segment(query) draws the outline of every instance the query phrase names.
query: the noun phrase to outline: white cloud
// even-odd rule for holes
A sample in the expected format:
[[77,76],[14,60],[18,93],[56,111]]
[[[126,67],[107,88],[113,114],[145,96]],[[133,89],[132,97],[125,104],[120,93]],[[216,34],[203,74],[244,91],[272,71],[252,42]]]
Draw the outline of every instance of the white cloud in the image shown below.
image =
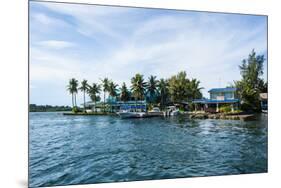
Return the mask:
[[[95,53],[85,56],[82,49],[76,46],[82,47],[86,44],[82,42],[73,44],[72,42],[52,40],[48,38],[33,45],[31,49],[31,82],[40,81],[47,81],[51,83],[60,83],[61,86],[66,85],[69,79],[74,77],[80,80],[87,79],[90,83],[95,82],[99,82],[99,78],[108,77],[112,79],[120,85],[124,82],[130,85],[130,79],[136,72],[144,74],[146,79],[149,75],[155,75],[159,78],[163,77],[167,78],[175,74],[180,71],[186,71],[189,77],[198,78],[201,82],[201,86],[205,88],[204,95],[207,96],[207,91],[214,87],[223,87],[240,77],[238,66],[243,58],[246,58],[252,49],[255,48],[259,54],[266,51],[266,28],[264,24],[260,24],[249,27],[242,26],[239,22],[235,23],[223,16],[218,17],[213,15],[192,17],[171,15],[163,16],[152,16],[142,20],[138,20],[138,24],[131,27],[134,23],[134,19],[129,21],[125,19],[132,14],[128,9],[103,7],[95,8],[90,8],[93,6],[71,5],[66,5],[46,3],[45,6],[54,11],[72,16],[76,23],[75,31],[85,36],[94,37],[105,35],[107,39],[118,39],[118,45],[112,46],[112,41],[105,43],[102,38],[101,40],[107,48],[98,57]],[[53,27],[57,25],[58,20],[49,20],[43,16],[39,17],[40,22],[44,23]],[[130,25],[127,32],[123,33],[115,28],[121,24],[125,24]],[[73,47],[75,45],[76,55],[67,53],[64,48]],[[87,49],[91,51],[98,44],[88,44]],[[125,16],[126,18],[115,20],[121,15]],[[65,92],[65,88],[61,87],[61,93]],[[50,48],[60,50],[49,51]]]
[[31,18],[34,25],[39,24],[40,24],[40,26],[45,28],[58,27],[65,27],[70,25],[66,22],[60,19],[54,18],[42,13],[33,13],[32,15],[31,13]]
[[111,26],[111,20],[117,17],[130,11],[130,9],[124,9],[116,7],[103,6],[83,5],[62,4],[52,3],[44,3],[42,5],[53,11],[63,14],[72,16],[76,23],[77,32],[88,37],[98,38],[97,34],[98,35],[105,35],[112,38],[120,40],[124,38],[120,34],[116,32],[111,28],[107,27]]
[[49,40],[45,41],[41,41],[37,43],[39,46],[51,49],[62,49],[72,47],[76,46],[75,45],[74,43],[66,41],[54,40]]

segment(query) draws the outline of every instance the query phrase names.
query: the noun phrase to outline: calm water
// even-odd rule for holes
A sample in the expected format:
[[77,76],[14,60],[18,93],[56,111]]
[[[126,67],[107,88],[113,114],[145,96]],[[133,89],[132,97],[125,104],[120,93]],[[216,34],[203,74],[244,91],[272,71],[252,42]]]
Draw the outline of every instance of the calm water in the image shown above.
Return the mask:
[[248,122],[225,120],[190,120],[186,117],[137,119],[122,119],[118,117],[102,116],[64,116],[60,113],[30,113],[29,178],[30,187],[109,182],[186,177],[267,172],[267,116],[262,115],[259,121]]

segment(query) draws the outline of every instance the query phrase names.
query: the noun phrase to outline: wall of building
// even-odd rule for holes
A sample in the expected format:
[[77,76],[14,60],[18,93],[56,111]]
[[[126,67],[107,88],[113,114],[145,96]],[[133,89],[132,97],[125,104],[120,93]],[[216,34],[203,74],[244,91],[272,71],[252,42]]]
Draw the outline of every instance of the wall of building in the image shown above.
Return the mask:
[[213,100],[219,100],[234,99],[235,97],[235,96],[234,92],[213,92],[215,93],[210,93],[210,99]]

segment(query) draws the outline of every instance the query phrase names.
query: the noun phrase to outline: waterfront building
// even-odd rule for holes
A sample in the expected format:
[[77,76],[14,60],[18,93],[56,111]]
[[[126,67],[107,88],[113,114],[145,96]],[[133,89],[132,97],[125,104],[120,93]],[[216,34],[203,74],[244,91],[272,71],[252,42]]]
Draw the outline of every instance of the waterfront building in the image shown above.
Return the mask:
[[[117,112],[121,110],[136,111],[141,112],[145,112],[147,108],[147,104],[146,101],[142,100],[132,101],[125,101],[111,100],[107,100],[107,101],[105,104],[106,111],[115,112]],[[96,102],[96,104],[93,102],[87,102],[86,104],[86,108],[90,109],[93,111],[99,111],[97,112],[103,111],[104,104],[102,103],[104,102]]]
[[214,88],[208,91],[210,94],[210,98],[208,99],[202,98],[204,99],[196,99],[191,102],[195,104],[195,111],[200,110],[206,111],[209,112],[219,112],[220,107],[228,105],[231,107],[231,111],[233,111],[238,108],[239,102],[239,100],[236,95],[237,88]]

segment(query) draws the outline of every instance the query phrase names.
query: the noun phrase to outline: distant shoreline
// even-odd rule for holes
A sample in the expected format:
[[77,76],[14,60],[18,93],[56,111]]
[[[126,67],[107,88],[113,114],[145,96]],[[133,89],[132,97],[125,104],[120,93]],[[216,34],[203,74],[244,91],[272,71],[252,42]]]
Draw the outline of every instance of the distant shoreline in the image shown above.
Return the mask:
[[69,106],[61,106],[55,105],[57,106],[47,105],[42,105],[30,104],[29,107],[29,112],[59,112],[66,111],[70,111],[73,109]]

